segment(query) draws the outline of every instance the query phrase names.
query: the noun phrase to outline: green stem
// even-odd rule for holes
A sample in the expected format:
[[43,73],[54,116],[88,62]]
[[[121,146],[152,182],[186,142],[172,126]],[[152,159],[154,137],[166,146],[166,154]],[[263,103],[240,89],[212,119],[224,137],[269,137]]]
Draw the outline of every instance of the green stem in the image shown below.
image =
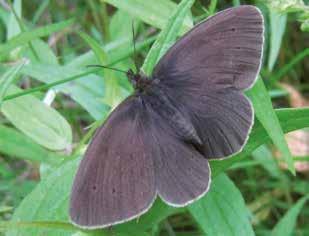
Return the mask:
[[109,18],[108,13],[106,8],[106,4],[103,2],[101,2],[101,13],[103,20],[103,28],[104,38],[105,36],[104,42],[109,42],[110,38],[109,25]]
[[[10,3],[10,7],[14,16],[17,21],[20,28],[22,32],[25,32],[26,30],[21,20],[17,14],[13,6]],[[34,48],[31,42],[27,43],[29,44],[29,47],[35,57],[37,61],[39,61],[39,57]]]
[[57,85],[58,85],[69,82],[73,80],[75,80],[83,76],[85,76],[91,73],[94,73],[100,71],[98,70],[102,70],[100,68],[96,68],[96,69],[89,70],[80,74],[74,76],[58,81],[40,86],[17,93],[10,95],[7,96],[3,98],[3,101],[9,100],[22,96],[47,89],[48,89]]

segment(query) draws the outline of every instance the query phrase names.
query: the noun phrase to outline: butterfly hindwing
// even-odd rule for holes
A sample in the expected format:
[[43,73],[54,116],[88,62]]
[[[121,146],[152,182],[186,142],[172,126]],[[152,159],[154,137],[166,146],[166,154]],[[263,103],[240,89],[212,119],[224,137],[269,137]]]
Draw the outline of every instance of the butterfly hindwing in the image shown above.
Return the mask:
[[[162,100],[156,96],[165,96],[162,94],[153,95],[149,90],[149,95],[144,95],[145,108],[151,116],[151,124],[148,129],[150,136],[151,134],[149,148],[151,151],[153,160],[155,167],[156,185],[158,194],[167,204],[175,206],[184,206],[188,204],[192,201],[204,195],[208,190],[210,182],[210,167],[207,159],[203,158],[202,154],[198,152],[192,144],[184,139],[175,129],[179,122],[175,125],[171,124],[181,117],[173,115],[174,111],[169,107],[168,103],[162,103],[159,106],[153,105]],[[180,124],[185,126],[190,124],[181,123]],[[154,87],[151,89],[159,89]],[[161,110],[167,110],[164,112]]]

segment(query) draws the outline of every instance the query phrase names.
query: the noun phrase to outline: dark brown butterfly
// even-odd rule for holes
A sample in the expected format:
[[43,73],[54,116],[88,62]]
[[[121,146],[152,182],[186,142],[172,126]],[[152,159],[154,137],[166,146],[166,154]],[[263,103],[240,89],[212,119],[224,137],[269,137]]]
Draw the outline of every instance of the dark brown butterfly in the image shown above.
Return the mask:
[[178,207],[182,207],[203,196],[208,191],[210,183],[209,159],[220,159],[228,157],[242,150],[253,123],[253,110],[250,102],[242,93],[253,85],[260,69],[263,44],[263,18],[259,10],[252,6],[240,6],[220,12],[194,27],[172,46],[156,66],[150,80],[142,75],[134,75],[130,69],[128,76],[136,91],[116,108],[102,127],[97,131],[82,160],[75,178],[71,196],[70,215],[73,223],[84,228],[101,228],[130,220],[146,212],[152,205],[157,195],[167,204]]

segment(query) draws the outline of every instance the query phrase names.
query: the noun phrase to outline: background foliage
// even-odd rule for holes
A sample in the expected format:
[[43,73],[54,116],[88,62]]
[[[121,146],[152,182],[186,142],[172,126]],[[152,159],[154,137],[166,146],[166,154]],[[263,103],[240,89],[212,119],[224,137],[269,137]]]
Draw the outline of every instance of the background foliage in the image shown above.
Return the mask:
[[[72,235],[76,236],[87,235],[237,235],[309,235],[308,181],[309,141],[308,129],[309,125],[308,91],[308,53],[309,9],[304,0],[262,0],[258,1],[188,0],[177,1],[165,0],[150,1],[136,0],[116,0],[62,1],[36,0],[28,1],[16,0],[11,3],[7,1],[0,1],[0,214],[0,235]],[[219,11],[240,4],[250,4],[258,6],[265,17],[265,44],[262,70],[256,84],[247,94],[255,107],[256,121],[248,142],[243,151],[228,160],[211,162],[213,182],[210,191],[205,197],[185,208],[171,208],[158,199],[148,213],[136,220],[104,230],[82,231],[69,223],[67,211],[69,194],[75,171],[94,130],[102,123],[111,110],[133,91],[123,73],[85,67],[90,64],[110,65],[123,70],[134,68],[131,23],[132,21],[136,30],[137,61],[145,73],[150,74],[154,65],[176,39],[198,22]],[[283,134],[297,130],[287,136]]]

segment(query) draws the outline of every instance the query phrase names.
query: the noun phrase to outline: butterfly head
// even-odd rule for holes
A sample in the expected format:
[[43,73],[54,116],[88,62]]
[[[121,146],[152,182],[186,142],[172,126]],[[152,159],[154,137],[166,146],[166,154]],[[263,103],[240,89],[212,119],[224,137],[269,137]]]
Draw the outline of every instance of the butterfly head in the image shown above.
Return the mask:
[[144,90],[151,82],[151,80],[147,79],[147,76],[142,74],[143,73],[134,73],[132,69],[129,69],[127,72],[127,76],[130,82],[134,88],[136,90],[140,91],[144,91]]

